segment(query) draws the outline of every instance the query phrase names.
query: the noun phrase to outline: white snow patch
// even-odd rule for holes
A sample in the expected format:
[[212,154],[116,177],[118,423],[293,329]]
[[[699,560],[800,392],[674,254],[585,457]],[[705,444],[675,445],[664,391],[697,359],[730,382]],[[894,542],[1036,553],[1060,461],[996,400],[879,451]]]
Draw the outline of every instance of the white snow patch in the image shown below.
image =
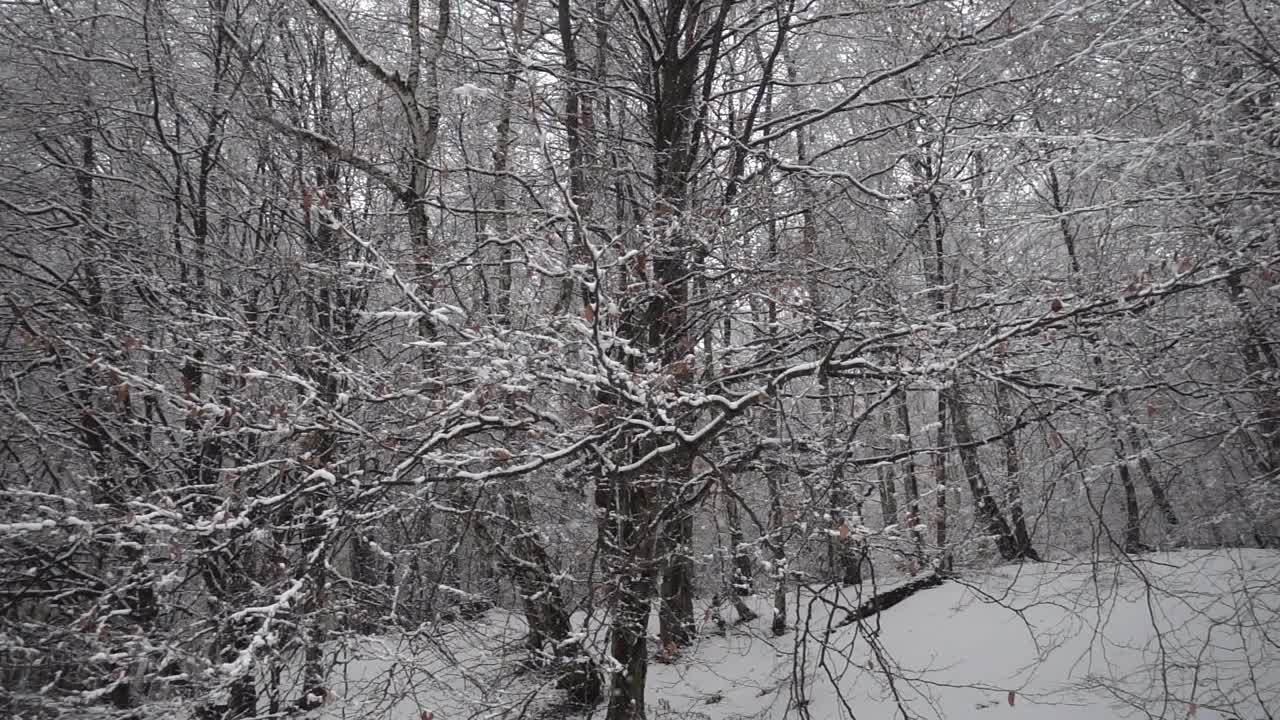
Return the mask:
[[[759,576],[761,595],[745,599],[760,617],[718,637],[705,612],[701,637],[672,664],[650,663],[648,674],[648,716],[705,720],[848,718],[943,720],[1125,720],[1156,717],[1215,720],[1264,718],[1280,704],[1280,647],[1274,642],[1274,628],[1280,627],[1280,553],[1257,551],[1187,551],[1116,561],[1028,564],[972,574],[920,592],[865,622],[834,628],[872,589],[787,593],[789,633],[775,638],[769,631],[771,589],[765,576]],[[367,639],[339,651],[345,669],[330,681],[336,700],[321,711],[323,718],[377,717],[392,720],[418,720],[429,709],[438,718],[503,716],[495,708],[538,694],[534,707],[549,708],[561,699],[546,675],[515,673],[525,627],[520,614],[496,609],[479,622],[442,625],[421,634]],[[598,616],[583,629],[580,615],[574,627],[602,665],[608,665],[604,621]],[[727,604],[719,612],[728,620],[735,615]]]

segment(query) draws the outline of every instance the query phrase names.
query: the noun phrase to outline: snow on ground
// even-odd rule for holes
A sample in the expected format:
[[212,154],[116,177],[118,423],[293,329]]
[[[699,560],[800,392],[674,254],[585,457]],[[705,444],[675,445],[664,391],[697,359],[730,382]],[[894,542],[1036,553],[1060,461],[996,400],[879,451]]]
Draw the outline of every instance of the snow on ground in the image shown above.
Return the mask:
[[[705,634],[673,664],[652,663],[649,676],[649,717],[712,720],[815,718],[978,720],[1026,718],[1036,720],[1112,720],[1146,718],[1269,720],[1280,716],[1280,554],[1256,551],[1158,553],[1132,561],[1012,566],[964,577],[921,592],[863,623],[830,630],[846,613],[823,599],[851,607],[859,601],[852,592],[788,595],[794,630],[779,638],[770,636],[766,600],[751,598],[761,618],[737,627],[724,637]],[[543,677],[515,672],[523,626],[518,617],[492,611],[481,624],[451,626],[440,643],[405,638],[368,640],[332,686],[338,699],[324,710],[329,718],[418,720],[426,709],[438,720],[487,717],[562,717],[547,710],[556,698]]]

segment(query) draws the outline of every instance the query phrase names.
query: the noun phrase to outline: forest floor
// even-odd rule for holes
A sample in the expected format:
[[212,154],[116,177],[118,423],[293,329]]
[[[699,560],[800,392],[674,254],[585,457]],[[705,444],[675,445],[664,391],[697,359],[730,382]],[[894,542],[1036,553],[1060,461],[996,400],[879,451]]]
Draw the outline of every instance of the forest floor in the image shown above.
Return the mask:
[[[1280,711],[1280,553],[1238,550],[1155,553],[1135,560],[1030,564],[964,573],[861,622],[838,627],[849,609],[866,599],[850,590],[789,594],[791,631],[777,638],[769,632],[769,602],[762,596],[747,598],[761,617],[718,634],[709,620],[696,645],[682,649],[673,662],[652,662],[648,678],[648,717],[712,720],[807,718],[982,720],[1019,717],[1036,720],[1116,720],[1134,718],[1273,720]],[[335,700],[320,711],[325,718],[420,720],[428,710],[436,719],[582,717],[557,708],[550,678],[518,671],[524,625],[518,616],[497,610],[477,622],[455,624],[442,634],[368,639],[347,651],[332,688]],[[595,645],[604,648],[602,630]]]

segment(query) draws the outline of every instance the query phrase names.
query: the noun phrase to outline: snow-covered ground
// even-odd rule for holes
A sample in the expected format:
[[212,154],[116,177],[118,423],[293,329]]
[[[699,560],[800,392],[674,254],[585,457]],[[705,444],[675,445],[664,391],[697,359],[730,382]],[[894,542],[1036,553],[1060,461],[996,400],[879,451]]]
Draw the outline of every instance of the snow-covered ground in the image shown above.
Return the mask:
[[[672,664],[652,663],[649,676],[649,717],[708,720],[805,718],[984,720],[999,717],[1045,720],[1111,720],[1123,718],[1180,718],[1258,720],[1280,717],[1280,553],[1250,551],[1158,553],[1133,561],[1063,564],[1031,564],[972,574],[923,591],[862,624],[831,629],[845,614],[810,594],[789,595],[793,631],[776,638],[769,634],[766,601],[750,599],[762,617],[721,637],[707,632]],[[336,698],[322,711],[329,718],[418,720],[429,710],[436,720],[488,717],[545,717],[557,698],[542,676],[516,673],[523,627],[518,617],[495,610],[479,623],[453,625],[438,639],[404,637],[367,640],[331,684]],[[847,590],[839,602],[852,607],[858,599]]]

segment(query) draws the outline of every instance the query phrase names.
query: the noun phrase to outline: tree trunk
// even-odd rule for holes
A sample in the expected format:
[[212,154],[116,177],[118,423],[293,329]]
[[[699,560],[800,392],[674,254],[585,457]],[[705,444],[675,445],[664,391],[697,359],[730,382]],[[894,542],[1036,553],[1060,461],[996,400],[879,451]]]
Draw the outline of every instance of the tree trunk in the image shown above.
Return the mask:
[[645,478],[602,477],[597,480],[596,502],[600,512],[599,542],[606,569],[614,585],[611,605],[610,652],[617,665],[611,674],[611,688],[606,720],[641,720],[645,719],[645,693],[648,658],[648,622],[651,612],[651,599],[655,589],[653,565],[654,538],[648,525],[654,510]]
[[1257,317],[1258,313],[1246,295],[1239,275],[1232,274],[1227,277],[1227,294],[1239,314],[1242,332],[1238,347],[1250,382],[1257,384],[1258,409],[1256,424],[1258,441],[1251,445],[1260,449],[1255,454],[1255,461],[1260,475],[1280,485],[1280,392],[1276,391],[1276,378],[1280,377],[1280,360],[1273,349],[1275,339],[1269,338]]
[[731,587],[733,595],[740,597],[750,595],[753,590],[753,569],[751,557],[747,549],[737,501],[731,493],[724,493],[726,519],[728,526],[732,562],[731,575]]
[[551,558],[537,538],[528,498],[520,493],[512,491],[503,494],[511,538],[496,538],[489,527],[490,522],[500,522],[501,515],[494,514],[475,523],[476,533],[496,554],[501,565],[510,573],[524,607],[529,630],[526,643],[534,663],[540,665],[549,660],[553,662],[558,688],[564,690],[572,704],[585,707],[595,705],[601,697],[601,680],[595,662],[585,654],[574,632],[568,606],[554,578]]
[[997,501],[991,492],[981,468],[978,452],[969,423],[967,411],[954,388],[948,392],[947,404],[952,421],[953,433],[961,460],[961,466],[974,499],[976,515],[996,544],[997,550],[1005,560],[1024,559],[1040,560],[1038,555],[1028,542],[1022,545],[1016,538]]
[[646,719],[645,696],[647,673],[648,636],[647,625],[651,610],[650,598],[653,591],[651,576],[647,570],[635,568],[633,573],[622,575],[610,631],[610,653],[621,667],[612,673],[612,683],[606,720],[642,720]]
[[1120,392],[1119,399],[1126,410],[1126,415],[1122,420],[1126,425],[1126,436],[1129,442],[1131,452],[1137,455],[1139,472],[1152,497],[1154,503],[1164,519],[1171,532],[1180,527],[1180,522],[1164,487],[1158,479],[1147,455],[1148,444],[1132,419],[1130,407],[1125,392]]
[[935,481],[936,507],[936,540],[939,562],[943,570],[951,570],[952,556],[947,547],[948,525],[948,511],[947,494],[948,490],[947,447],[949,443],[947,428],[949,420],[947,409],[948,401],[945,393],[939,392],[937,396],[937,447],[931,456]]
[[[897,499],[897,492],[894,465],[885,465],[878,468],[878,496],[881,504],[882,522],[885,527],[899,525]],[[894,435],[893,418],[891,413],[882,413],[883,426],[886,438],[890,438]],[[890,440],[888,444],[890,451],[896,453],[899,445],[898,441]]]
[[770,498],[769,544],[772,551],[774,584],[773,609],[771,630],[774,635],[782,635],[787,631],[786,574],[787,562],[782,534],[784,518],[780,484],[774,470],[767,471],[767,482]]
[[1014,419],[1012,415],[1006,389],[1003,385],[997,383],[994,389],[998,422],[1007,422],[1011,425],[1002,435],[1002,444],[1005,456],[1006,486],[1006,501],[1009,507],[1010,519],[1019,556],[1029,557],[1028,553],[1034,553],[1029,532],[1026,525],[1021,483],[1021,466]]
[[500,322],[512,323],[514,283],[514,258],[511,241],[509,205],[510,180],[507,176],[512,148],[514,143],[511,125],[512,106],[515,101],[515,90],[521,67],[520,58],[523,52],[522,42],[526,20],[528,0],[515,0],[511,31],[512,48],[508,54],[499,106],[499,114],[496,129],[497,136],[493,153],[495,222],[499,242],[498,290],[496,295],[495,314]]
[[1141,541],[1141,526],[1140,507],[1123,445],[1116,445],[1117,472],[1123,491],[1125,518],[1125,523],[1123,531],[1123,552],[1128,553],[1135,553],[1142,552],[1148,549]]
[[895,450],[904,454],[903,465],[903,484],[907,502],[907,512],[905,520],[917,554],[917,562],[924,564],[924,537],[919,528],[922,522],[920,496],[912,438],[912,428],[908,403],[908,395],[905,389],[900,388],[894,402],[899,431],[901,438],[895,445]]
[[858,510],[851,518],[847,509],[854,498],[845,489],[843,481],[837,474],[831,493],[831,513],[834,527],[834,534],[828,536],[828,563],[832,573],[832,580],[846,586],[860,585],[862,581],[862,564],[864,557],[864,552],[849,523],[860,519],[860,503],[857,503]]
[[693,520],[691,512],[683,512],[680,517],[667,523],[663,540],[663,571],[660,596],[659,616],[662,647],[669,653],[675,648],[691,645],[695,631],[693,603],[691,544],[693,539]]

